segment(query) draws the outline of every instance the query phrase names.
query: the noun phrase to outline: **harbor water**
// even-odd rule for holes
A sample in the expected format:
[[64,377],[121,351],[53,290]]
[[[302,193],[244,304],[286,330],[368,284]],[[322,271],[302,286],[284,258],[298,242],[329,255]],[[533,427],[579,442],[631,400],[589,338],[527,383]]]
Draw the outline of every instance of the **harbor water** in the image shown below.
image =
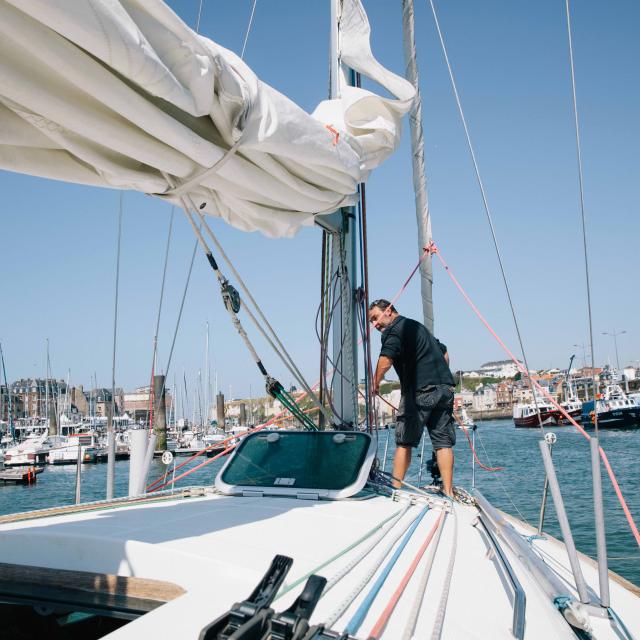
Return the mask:
[[[544,470],[538,446],[540,432],[536,429],[515,429],[511,420],[479,422],[476,434],[476,451],[481,462],[487,466],[502,466],[504,470],[491,473],[476,466],[476,485],[494,505],[537,528],[544,480]],[[558,427],[553,430],[558,438],[553,448],[553,458],[576,544],[579,550],[595,558],[596,547],[593,517],[589,443],[572,427]],[[33,486],[0,486],[0,515],[74,503],[76,467],[72,466],[48,466]],[[640,586],[640,552],[604,468],[602,474],[607,540],[610,568],[635,584]],[[640,466],[637,461],[640,450],[640,430],[627,431],[601,431],[600,439],[618,479],[623,495],[636,522],[640,522]],[[82,466],[82,501],[100,500],[105,497],[106,464],[91,464]],[[458,430],[454,484],[471,490],[471,451],[464,433]],[[210,484],[225,460],[220,458],[204,466],[176,483],[176,487]],[[394,430],[381,430],[378,437],[380,457],[386,452],[386,470],[390,471],[394,448]],[[128,461],[118,461],[116,465],[115,496],[125,496],[128,490]],[[552,500],[549,495],[544,530],[556,538],[561,538]],[[407,480],[415,483],[419,479],[421,459],[417,448]],[[159,459],[153,461],[150,479],[156,479],[168,469]],[[181,469],[179,473],[206,460],[202,455]],[[423,467],[422,484],[430,483],[430,474]],[[432,456],[428,438],[424,455],[425,462]],[[177,465],[187,459],[176,458]]]

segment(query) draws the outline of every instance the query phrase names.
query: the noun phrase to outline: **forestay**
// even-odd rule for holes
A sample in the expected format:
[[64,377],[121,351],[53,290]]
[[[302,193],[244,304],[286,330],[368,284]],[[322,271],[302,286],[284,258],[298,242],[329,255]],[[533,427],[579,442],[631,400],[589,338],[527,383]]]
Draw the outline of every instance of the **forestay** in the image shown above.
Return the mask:
[[270,236],[292,236],[301,226],[312,224],[315,216],[355,202],[357,187],[398,145],[401,119],[411,106],[414,90],[410,83],[381,66],[371,54],[369,24],[360,0],[343,0],[340,43],[342,62],[382,84],[395,98],[384,98],[363,89],[344,87],[340,99],[322,102],[311,116],[273,88],[261,81],[237,55],[193,31],[161,0],[97,0],[73,3],[63,0],[0,0],[0,168],[59,180],[146,192],[180,205],[180,196],[188,196],[205,211],[245,231],[259,230]]

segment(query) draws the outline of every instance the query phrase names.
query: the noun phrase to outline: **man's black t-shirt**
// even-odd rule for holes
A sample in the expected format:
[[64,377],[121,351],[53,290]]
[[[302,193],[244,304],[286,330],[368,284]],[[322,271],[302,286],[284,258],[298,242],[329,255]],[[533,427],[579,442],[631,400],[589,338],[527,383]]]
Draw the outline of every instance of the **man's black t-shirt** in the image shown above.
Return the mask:
[[380,355],[385,356],[392,359],[394,368],[400,380],[403,394],[416,391],[430,385],[442,384],[455,385],[453,377],[444,357],[445,348],[420,322],[398,315],[394,320],[382,333]]

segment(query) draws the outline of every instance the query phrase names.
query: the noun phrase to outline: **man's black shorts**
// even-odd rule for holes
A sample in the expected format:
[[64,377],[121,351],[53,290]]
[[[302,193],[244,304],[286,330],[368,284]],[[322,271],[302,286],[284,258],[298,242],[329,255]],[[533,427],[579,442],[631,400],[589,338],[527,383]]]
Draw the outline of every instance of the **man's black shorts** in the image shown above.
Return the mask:
[[417,447],[420,441],[424,427],[426,424],[434,449],[451,448],[455,445],[456,439],[455,421],[452,415],[454,394],[452,386],[447,385],[431,385],[417,391],[413,399],[408,399],[402,396],[397,414],[396,431],[396,445]]

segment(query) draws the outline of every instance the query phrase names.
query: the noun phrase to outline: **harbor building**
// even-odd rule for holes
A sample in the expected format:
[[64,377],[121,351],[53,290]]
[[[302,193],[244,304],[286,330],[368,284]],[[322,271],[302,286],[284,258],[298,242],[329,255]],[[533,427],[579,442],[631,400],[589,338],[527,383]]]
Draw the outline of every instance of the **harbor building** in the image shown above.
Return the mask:
[[19,415],[19,417],[30,419],[36,419],[46,417],[48,412],[47,401],[52,406],[56,406],[59,397],[67,393],[67,383],[63,380],[31,378],[33,379],[21,379],[12,383],[11,386],[12,395],[19,397],[22,404],[22,411]]
[[[131,417],[136,422],[142,422],[148,424],[150,419],[150,404],[152,400],[151,387],[147,386],[139,387],[131,392],[123,392],[121,395],[121,404],[123,411]],[[173,406],[173,402],[170,390],[165,387],[165,411],[169,414]]]
[[18,394],[13,392],[9,393],[6,385],[0,385],[0,421],[9,423],[9,407],[11,407],[11,419],[14,421],[23,416],[24,412],[23,401],[22,397]]

